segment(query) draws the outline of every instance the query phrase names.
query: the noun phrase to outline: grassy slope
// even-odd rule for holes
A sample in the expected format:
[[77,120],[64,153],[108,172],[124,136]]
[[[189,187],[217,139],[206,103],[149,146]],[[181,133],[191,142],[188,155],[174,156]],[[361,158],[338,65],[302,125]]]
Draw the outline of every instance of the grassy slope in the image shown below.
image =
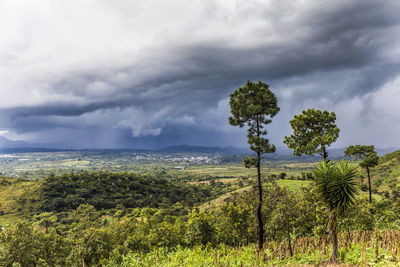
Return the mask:
[[375,169],[375,173],[378,177],[383,178],[385,176],[389,178],[392,178],[400,180],[400,150],[399,150],[392,153],[386,155],[381,158],[380,159],[379,164]]
[[[4,212],[4,216],[0,216],[0,223],[9,223],[13,222],[18,218],[20,213],[29,213],[30,210],[38,204],[39,197],[37,193],[41,185],[40,182],[29,181],[25,181],[10,179],[6,179],[0,186],[0,209]],[[24,201],[23,199],[29,199],[28,201]]]
[[236,190],[225,194],[211,201],[204,203],[201,205],[199,207],[200,210],[208,209],[212,209],[219,205],[220,205],[224,204],[225,200],[226,200],[234,194],[238,193],[239,194],[245,192],[243,191],[247,191],[251,190],[251,186],[247,186],[247,187],[240,188]]

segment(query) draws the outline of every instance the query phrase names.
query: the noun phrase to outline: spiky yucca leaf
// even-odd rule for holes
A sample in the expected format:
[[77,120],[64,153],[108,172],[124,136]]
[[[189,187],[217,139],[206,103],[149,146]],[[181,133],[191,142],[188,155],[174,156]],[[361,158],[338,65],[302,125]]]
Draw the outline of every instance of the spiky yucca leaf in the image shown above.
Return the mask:
[[316,186],[322,200],[328,207],[332,213],[335,213],[335,217],[342,217],[346,209],[354,203],[354,199],[358,192],[358,187],[355,179],[356,175],[356,167],[355,167],[346,161],[342,161],[337,164],[330,162],[328,163],[323,160],[317,168],[313,171],[316,178]]
[[358,186],[355,179],[357,174],[356,169],[353,165],[346,161],[342,160],[335,166],[335,170],[331,179],[328,187],[328,191],[329,197],[331,202],[335,208],[338,216],[343,217],[346,209],[354,203],[354,199],[358,192]]
[[331,199],[329,195],[329,185],[335,171],[335,165],[331,162],[322,161],[314,170],[315,181],[317,189],[322,201],[327,205],[330,210],[334,209],[334,205],[331,201]]

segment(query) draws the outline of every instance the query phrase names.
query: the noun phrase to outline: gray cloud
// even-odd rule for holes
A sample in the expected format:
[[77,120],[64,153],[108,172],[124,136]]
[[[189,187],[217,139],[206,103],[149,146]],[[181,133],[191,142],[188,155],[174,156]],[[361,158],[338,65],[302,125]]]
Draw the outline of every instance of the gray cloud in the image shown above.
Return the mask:
[[[0,25],[3,25],[0,49],[0,89],[3,97],[0,101],[0,130],[7,131],[10,138],[62,143],[77,147],[122,147],[126,146],[149,147],[186,143],[200,145],[245,145],[245,136],[242,130],[227,125],[229,94],[247,80],[262,80],[268,82],[278,97],[281,111],[271,126],[270,135],[272,141],[279,144],[283,135],[290,133],[288,121],[293,114],[309,107],[324,108],[338,113],[338,119],[343,129],[339,146],[360,141],[385,146],[400,146],[397,139],[400,129],[392,125],[399,118],[387,115],[399,111],[397,105],[391,105],[389,110],[383,106],[398,97],[398,89],[394,85],[399,78],[400,60],[400,18],[397,14],[400,4],[396,1],[339,1],[331,2],[269,1],[195,1],[191,3],[175,0],[166,5],[154,0],[144,4],[97,2],[89,1],[76,8],[63,1],[55,4],[50,1],[22,6],[5,0],[0,17]],[[387,117],[379,122],[379,127],[393,127],[383,142],[379,137],[379,132],[375,129],[377,114]],[[363,131],[363,125],[370,125],[368,132]],[[12,10],[17,16],[7,16]]]

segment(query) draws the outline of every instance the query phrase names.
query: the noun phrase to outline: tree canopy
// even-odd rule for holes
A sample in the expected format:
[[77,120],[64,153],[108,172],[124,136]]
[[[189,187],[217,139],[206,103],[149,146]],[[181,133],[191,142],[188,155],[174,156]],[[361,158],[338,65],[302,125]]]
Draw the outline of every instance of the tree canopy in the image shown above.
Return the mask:
[[261,137],[267,134],[267,130],[263,130],[265,126],[264,125],[271,123],[274,116],[278,113],[280,109],[277,104],[277,98],[269,88],[269,85],[259,81],[255,83],[247,81],[244,87],[242,87],[233,92],[230,97],[231,117],[229,117],[229,123],[234,126],[244,127],[247,123],[248,129],[248,142],[250,145],[250,149],[256,152],[265,153],[275,152],[275,146],[270,144],[268,139]]
[[369,167],[373,167],[379,164],[379,157],[374,149],[374,145],[352,145],[347,147],[344,153],[346,157],[354,156],[356,159],[363,160],[360,162],[360,166],[365,168]]
[[352,145],[348,147],[347,148],[344,153],[346,157],[354,156],[357,159],[361,160],[360,165],[362,167],[366,169],[368,177],[369,191],[369,202],[372,203],[372,194],[371,181],[370,168],[375,167],[379,162],[379,157],[377,153],[374,149],[374,145]]
[[339,129],[335,123],[336,119],[336,114],[333,112],[324,111],[312,109],[303,110],[301,114],[295,115],[293,119],[289,121],[293,130],[293,134],[285,137],[283,142],[291,149],[293,149],[293,155],[300,156],[304,154],[309,155],[320,154],[326,161],[328,154],[326,148],[336,141],[339,135]]
[[246,124],[248,127],[248,142],[250,146],[250,149],[257,153],[257,157],[253,157],[244,159],[244,165],[247,167],[255,166],[257,170],[258,191],[259,199],[256,214],[258,222],[258,248],[261,250],[263,246],[263,241],[264,231],[261,212],[262,198],[261,173],[260,169],[261,155],[264,153],[270,153],[275,152],[276,149],[274,145],[270,144],[268,139],[264,137],[268,132],[263,128],[268,124],[272,122],[272,119],[280,110],[277,104],[277,98],[269,89],[269,85],[259,81],[255,83],[247,81],[245,85],[233,92],[230,96],[231,117],[229,117],[229,123],[234,126],[244,127]]

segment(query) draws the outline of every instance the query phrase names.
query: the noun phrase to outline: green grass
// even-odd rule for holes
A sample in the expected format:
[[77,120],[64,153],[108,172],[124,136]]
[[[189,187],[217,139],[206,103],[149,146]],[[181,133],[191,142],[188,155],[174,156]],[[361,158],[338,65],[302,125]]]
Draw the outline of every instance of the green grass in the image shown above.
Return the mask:
[[311,182],[312,181],[298,180],[277,180],[278,185],[282,187],[286,187],[290,190],[294,191],[298,191],[301,187],[302,186],[306,186],[310,184]]

